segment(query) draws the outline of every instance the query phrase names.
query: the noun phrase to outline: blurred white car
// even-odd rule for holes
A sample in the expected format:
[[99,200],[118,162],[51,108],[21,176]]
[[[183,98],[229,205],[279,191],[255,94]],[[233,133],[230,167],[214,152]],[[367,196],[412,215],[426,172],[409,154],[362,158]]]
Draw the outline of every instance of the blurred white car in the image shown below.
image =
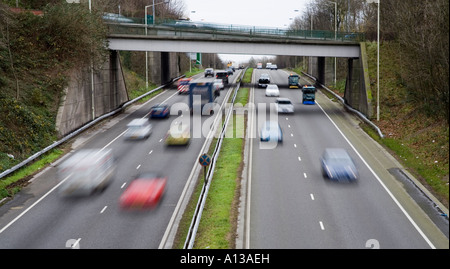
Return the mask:
[[58,180],[62,182],[58,189],[59,194],[64,196],[75,195],[87,195],[92,193],[97,190],[102,190],[107,187],[107,186],[114,177],[116,170],[115,160],[111,149],[99,150],[101,149],[84,149],[76,152],[65,161],[58,165]]
[[280,113],[294,113],[294,107],[290,99],[286,98],[277,98],[276,100],[276,104],[277,112]]
[[268,84],[266,88],[266,90],[265,95],[268,96],[273,96],[278,97],[280,95],[278,86],[274,84]]
[[260,141],[276,141],[282,143],[283,141],[283,133],[281,128],[278,122],[276,121],[266,121],[260,131]]
[[224,88],[224,84],[222,79],[214,79],[214,86],[216,90],[223,90]]
[[125,139],[147,139],[150,135],[152,131],[152,126],[149,122],[148,119],[143,118],[141,119],[135,119],[130,122],[127,126],[128,128],[124,135]]

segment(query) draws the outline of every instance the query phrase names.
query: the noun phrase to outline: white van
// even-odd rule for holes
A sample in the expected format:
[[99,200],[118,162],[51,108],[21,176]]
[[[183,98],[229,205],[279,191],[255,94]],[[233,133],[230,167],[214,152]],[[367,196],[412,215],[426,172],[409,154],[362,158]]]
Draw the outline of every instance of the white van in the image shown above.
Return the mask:
[[101,149],[84,149],[76,152],[66,160],[58,166],[58,179],[62,182],[59,188],[59,193],[64,196],[69,195],[87,195],[92,193],[97,190],[103,190],[115,176],[116,168],[114,157],[111,149],[99,150]]

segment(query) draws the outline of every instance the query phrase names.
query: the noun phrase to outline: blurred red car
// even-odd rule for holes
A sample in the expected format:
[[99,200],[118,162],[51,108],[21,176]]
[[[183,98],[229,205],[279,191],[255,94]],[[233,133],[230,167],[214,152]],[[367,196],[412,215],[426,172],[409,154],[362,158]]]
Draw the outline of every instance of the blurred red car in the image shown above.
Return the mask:
[[165,191],[167,181],[167,177],[163,177],[155,173],[144,173],[139,175],[135,178],[124,192],[120,197],[119,203],[122,208],[155,208],[158,204]]

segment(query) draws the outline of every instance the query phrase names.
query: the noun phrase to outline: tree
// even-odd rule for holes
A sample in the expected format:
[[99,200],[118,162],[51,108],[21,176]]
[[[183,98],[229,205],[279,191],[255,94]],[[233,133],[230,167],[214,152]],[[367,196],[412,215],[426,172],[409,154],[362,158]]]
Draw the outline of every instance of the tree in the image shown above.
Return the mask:
[[[12,15],[9,11],[7,6],[0,2],[0,52],[6,50],[7,50],[8,54],[9,65],[13,74],[15,80],[16,94],[16,99],[20,98],[19,97],[20,90],[19,86],[19,82],[16,70],[14,64],[13,54],[11,49],[11,45],[10,30],[14,25],[14,20]],[[0,70],[2,67],[0,65]],[[1,80],[0,85],[1,87]]]

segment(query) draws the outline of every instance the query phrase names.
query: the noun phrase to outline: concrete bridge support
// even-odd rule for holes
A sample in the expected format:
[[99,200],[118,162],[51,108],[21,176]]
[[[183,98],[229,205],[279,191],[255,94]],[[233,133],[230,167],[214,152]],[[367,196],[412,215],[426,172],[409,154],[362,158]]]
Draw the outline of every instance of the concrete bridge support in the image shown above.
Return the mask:
[[[179,76],[183,73],[189,68],[187,56],[183,53],[167,52],[148,52],[149,62],[149,80],[156,84],[164,84],[171,81],[171,79]],[[183,64],[184,60],[187,64]]]
[[[347,75],[344,96],[345,103],[351,107],[359,111],[369,119],[373,116],[372,99],[372,95],[370,87],[370,82],[368,74],[368,68],[365,44],[361,42],[360,56],[356,58],[348,58],[347,63]],[[317,85],[323,84],[324,85],[330,85],[332,80],[334,77],[329,70],[333,70],[334,66],[332,63],[333,62],[331,57],[326,58],[324,57],[310,57],[309,59],[310,63],[308,72],[316,78]]]
[[344,95],[344,99],[347,104],[351,107],[359,111],[363,114],[369,119],[373,116],[372,99],[372,95],[370,87],[370,81],[368,71],[368,67],[366,51],[365,44],[361,42],[361,54],[359,58],[348,58],[346,85]]
[[64,90],[64,95],[57,113],[56,128],[61,137],[80,127],[93,119],[98,117],[115,109],[125,102],[129,100],[124,78],[121,67],[120,59],[117,51],[110,51],[109,59],[97,70],[94,70],[93,86],[92,83],[91,70],[89,64],[79,69],[70,72],[70,79],[68,85]]

